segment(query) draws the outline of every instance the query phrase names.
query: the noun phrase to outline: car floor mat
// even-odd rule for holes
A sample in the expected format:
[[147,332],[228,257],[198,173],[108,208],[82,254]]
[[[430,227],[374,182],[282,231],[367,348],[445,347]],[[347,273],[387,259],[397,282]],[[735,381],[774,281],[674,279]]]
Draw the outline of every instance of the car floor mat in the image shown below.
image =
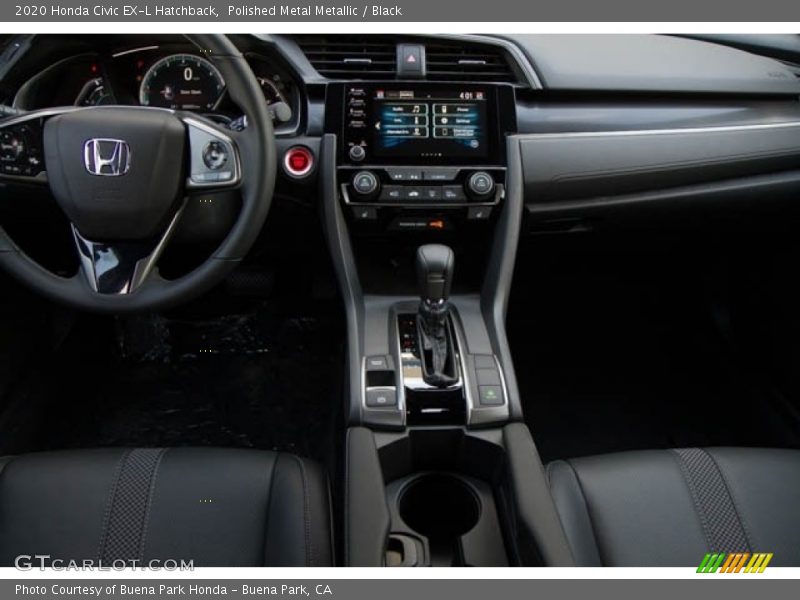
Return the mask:
[[264,305],[248,313],[201,320],[182,320],[151,317],[120,320],[111,328],[107,319],[88,317],[80,323],[57,359],[59,375],[53,378],[53,400],[36,442],[38,449],[77,448],[99,446],[221,446],[282,450],[321,460],[330,454],[334,426],[341,399],[341,364],[342,330],[339,315],[331,311],[290,315]]

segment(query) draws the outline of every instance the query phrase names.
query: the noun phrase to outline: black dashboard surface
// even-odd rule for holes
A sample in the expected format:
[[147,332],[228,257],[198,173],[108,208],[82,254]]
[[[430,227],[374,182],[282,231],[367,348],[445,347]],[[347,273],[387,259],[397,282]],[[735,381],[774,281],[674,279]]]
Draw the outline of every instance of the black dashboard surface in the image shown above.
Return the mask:
[[521,35],[508,38],[521,47],[539,75],[544,89],[551,90],[676,93],[711,94],[800,94],[800,81],[786,66],[775,60],[714,43],[667,36],[645,35],[555,35]]

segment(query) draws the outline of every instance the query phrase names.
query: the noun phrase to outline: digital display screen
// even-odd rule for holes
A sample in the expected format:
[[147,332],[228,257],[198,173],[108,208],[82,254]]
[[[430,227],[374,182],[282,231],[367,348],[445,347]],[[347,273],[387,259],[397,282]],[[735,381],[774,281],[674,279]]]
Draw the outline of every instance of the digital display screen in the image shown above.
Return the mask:
[[395,89],[375,89],[372,104],[374,138],[373,151],[377,157],[438,158],[486,157],[488,153],[487,110],[486,92],[481,90],[426,91]]

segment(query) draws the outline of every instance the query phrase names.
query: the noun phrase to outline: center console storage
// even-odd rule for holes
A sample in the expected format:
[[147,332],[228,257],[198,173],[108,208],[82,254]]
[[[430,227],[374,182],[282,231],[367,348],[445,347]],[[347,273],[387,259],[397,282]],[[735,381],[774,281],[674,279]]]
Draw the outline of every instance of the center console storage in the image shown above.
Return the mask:
[[[503,480],[504,454],[502,448],[491,440],[467,435],[460,429],[440,429],[427,431],[411,431],[406,435],[366,435],[375,445],[358,451],[375,452],[377,472],[354,472],[351,478],[376,477],[382,483],[378,492],[385,510],[385,531],[380,533],[386,539],[379,558],[385,566],[423,567],[428,566],[509,566],[504,518],[507,511],[495,499],[502,496],[500,489]],[[352,527],[357,528],[368,523],[350,520]]]
[[[482,481],[455,473],[432,472],[412,475],[394,482],[387,487],[387,499],[391,508],[392,530],[388,541],[386,561],[387,566],[508,566],[491,487]],[[408,553],[412,543],[415,549]]]
[[493,566],[538,565],[567,566],[575,565],[534,444],[526,425],[510,423],[502,427],[478,431],[461,428],[413,428],[401,433],[378,432],[361,427],[350,428],[347,435],[346,484],[345,561],[351,566],[421,567],[430,566]]

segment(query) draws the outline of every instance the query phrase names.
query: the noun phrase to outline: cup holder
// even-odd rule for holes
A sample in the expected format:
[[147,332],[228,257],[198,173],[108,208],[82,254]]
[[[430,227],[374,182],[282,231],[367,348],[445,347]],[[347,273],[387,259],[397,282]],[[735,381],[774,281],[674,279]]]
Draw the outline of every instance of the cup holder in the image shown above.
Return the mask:
[[468,483],[452,475],[435,473],[423,475],[413,480],[402,490],[398,505],[398,511],[401,518],[409,528],[429,539],[432,544],[451,541],[473,529],[479,521],[481,511],[479,498]]

